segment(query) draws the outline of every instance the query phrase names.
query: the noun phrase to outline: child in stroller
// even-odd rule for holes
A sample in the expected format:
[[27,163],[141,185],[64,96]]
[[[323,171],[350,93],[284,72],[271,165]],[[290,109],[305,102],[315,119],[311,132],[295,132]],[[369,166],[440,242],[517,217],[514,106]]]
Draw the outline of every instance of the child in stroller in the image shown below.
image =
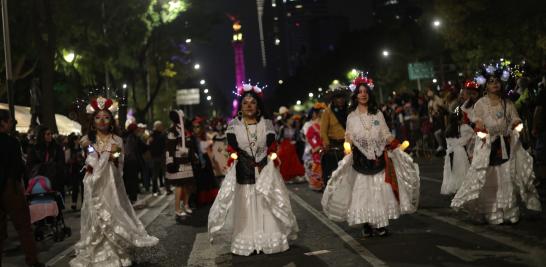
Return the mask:
[[47,177],[41,176],[37,176],[30,179],[26,191],[27,199],[29,203],[31,222],[35,227],[35,237],[36,241],[42,241],[46,236],[52,236],[55,242],[60,242],[66,237],[71,237],[71,229],[65,225],[62,211],[64,208],[64,201],[60,193],[52,190],[50,181]]

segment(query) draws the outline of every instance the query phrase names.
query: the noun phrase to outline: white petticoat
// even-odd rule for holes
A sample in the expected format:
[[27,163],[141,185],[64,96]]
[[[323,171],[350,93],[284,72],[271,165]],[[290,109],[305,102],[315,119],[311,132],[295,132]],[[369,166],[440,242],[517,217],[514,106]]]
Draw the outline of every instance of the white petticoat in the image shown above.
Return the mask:
[[417,209],[419,197],[419,169],[410,156],[399,149],[395,149],[388,155],[392,160],[395,170],[398,183],[399,203],[396,199],[390,184],[386,183],[384,171],[374,175],[366,175],[356,172],[352,166],[353,162],[352,154],[347,155],[341,162],[329,181],[324,193],[321,203],[324,211],[328,218],[335,221],[347,221],[349,225],[368,223],[375,227],[383,227],[389,225],[389,219],[396,219],[401,214],[413,213]]
[[498,224],[504,221],[509,221],[516,222],[519,218],[519,212],[517,204],[517,193],[525,204],[527,209],[541,211],[541,205],[538,199],[538,194],[534,184],[535,176],[533,170],[533,159],[521,146],[519,139],[519,133],[514,130],[511,135],[511,146],[510,159],[506,162],[497,166],[489,166],[489,157],[491,149],[491,138],[488,134],[484,142],[476,136],[476,142],[473,159],[472,163],[465,177],[461,186],[452,201],[451,206],[456,209],[465,208],[471,212],[477,214],[482,214],[489,223]]
[[231,252],[238,255],[248,256],[255,251],[268,254],[286,251],[289,247],[288,241],[297,238],[298,226],[290,204],[289,196],[282,177],[272,161],[268,159],[268,163],[256,177],[256,184],[241,185],[236,183],[235,163],[229,170],[223,182],[219,193],[209,213],[208,222],[208,230],[210,239],[213,244],[230,244]]
[[[461,185],[466,173],[470,166],[470,163],[464,147],[460,146],[449,147],[448,143],[448,149],[446,152],[444,163],[443,177],[443,181],[441,187],[441,194],[447,195],[447,194],[455,194]],[[450,153],[453,153],[453,165],[451,160]]]
[[352,171],[346,174],[356,176],[352,193],[352,197],[347,216],[347,221],[350,226],[354,225],[368,223],[377,228],[389,225],[389,219],[397,219],[400,214],[400,209],[390,184],[385,182],[385,172],[382,171],[374,175],[365,175],[357,172],[351,167]]

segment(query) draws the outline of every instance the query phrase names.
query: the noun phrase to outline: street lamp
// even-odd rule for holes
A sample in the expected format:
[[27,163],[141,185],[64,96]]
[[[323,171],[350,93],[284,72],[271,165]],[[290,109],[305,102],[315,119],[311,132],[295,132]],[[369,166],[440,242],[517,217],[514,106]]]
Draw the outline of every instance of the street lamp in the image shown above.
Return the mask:
[[278,80],[279,85],[280,84],[283,84],[284,81],[282,80]]
[[437,83],[437,79],[435,77],[432,81],[433,83]]
[[299,100],[297,100],[296,104],[299,105],[301,105],[301,101]]
[[383,50],[382,53],[383,57],[388,57],[390,54],[391,53],[387,50]]
[[432,24],[434,28],[439,28],[441,25],[441,21],[437,19],[435,19]]
[[191,43],[192,39],[190,38],[188,38],[184,41],[188,44]]
[[123,89],[126,89],[127,88],[127,84],[125,82],[122,86]]
[[200,68],[200,63],[199,65],[198,63],[194,65],[194,69],[199,70]]
[[212,97],[210,95],[206,97],[207,101],[211,101],[212,99]]
[[209,90],[208,89],[204,89],[204,93],[207,94],[208,94]]
[[314,94],[312,92],[308,94],[309,98],[313,98]]
[[207,82],[203,79],[201,81],[200,79],[200,84],[203,85]]
[[318,92],[322,92],[323,89],[322,88],[318,88]]
[[75,53],[71,51],[67,51],[63,53],[63,57],[66,62],[71,63],[74,61],[75,57]]

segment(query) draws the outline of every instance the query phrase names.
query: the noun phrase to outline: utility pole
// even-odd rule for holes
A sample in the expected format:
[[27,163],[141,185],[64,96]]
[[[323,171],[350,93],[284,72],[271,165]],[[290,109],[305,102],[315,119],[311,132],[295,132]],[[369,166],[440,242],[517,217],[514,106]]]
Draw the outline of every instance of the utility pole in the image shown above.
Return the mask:
[[14,94],[12,86],[13,84],[13,77],[11,59],[11,47],[10,43],[9,22],[7,0],[1,0],[2,10],[3,37],[4,41],[5,64],[6,68],[6,86],[9,110],[11,114],[13,120],[15,121],[14,100]]

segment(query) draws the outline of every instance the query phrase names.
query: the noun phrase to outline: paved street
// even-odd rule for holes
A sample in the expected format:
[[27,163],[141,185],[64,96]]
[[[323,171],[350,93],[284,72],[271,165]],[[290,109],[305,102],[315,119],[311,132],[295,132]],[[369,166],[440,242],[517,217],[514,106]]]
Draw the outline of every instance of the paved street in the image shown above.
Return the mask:
[[[349,227],[344,223],[334,223],[326,219],[321,211],[320,202],[321,194],[308,190],[306,185],[288,185],[291,192],[292,205],[300,227],[299,237],[287,252],[273,255],[254,255],[249,257],[233,256],[227,249],[219,244],[210,245],[206,231],[208,208],[202,208],[196,211],[194,215],[182,224],[175,222],[172,210],[172,195],[155,197],[147,195],[143,197],[144,208],[136,211],[151,234],[160,238],[160,244],[153,248],[135,250],[136,266],[323,266],[543,266],[546,261],[546,216],[542,214],[525,212],[520,222],[512,226],[506,225],[494,226],[482,225],[472,220],[464,214],[456,213],[448,208],[450,197],[440,196],[441,162],[438,158],[420,163],[422,177],[420,210],[415,214],[403,216],[390,224],[391,236],[384,238],[377,237],[365,239],[361,238],[359,229]],[[77,213],[66,212],[67,222],[74,229],[74,236],[57,244],[50,240],[42,241],[40,245],[40,258],[52,266],[67,266],[73,254],[72,245],[79,238]],[[6,248],[3,266],[22,266],[23,260],[21,253],[16,244]],[[16,236],[12,233],[11,240]]]

